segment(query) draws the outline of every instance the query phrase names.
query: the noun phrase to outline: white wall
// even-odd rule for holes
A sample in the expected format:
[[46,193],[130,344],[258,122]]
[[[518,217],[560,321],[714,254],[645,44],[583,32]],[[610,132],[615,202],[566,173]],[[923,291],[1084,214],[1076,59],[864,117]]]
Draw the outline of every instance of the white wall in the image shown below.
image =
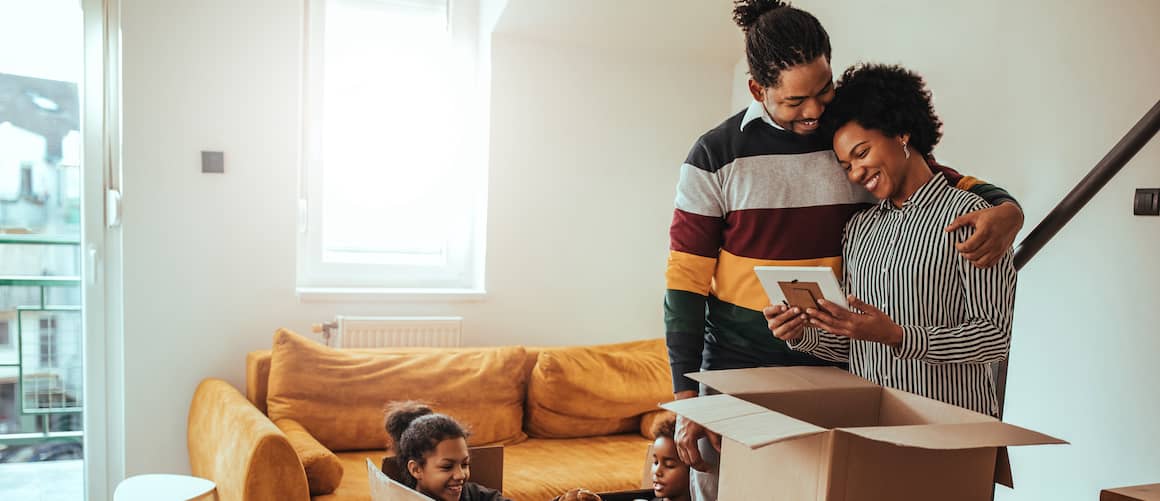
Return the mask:
[[[1154,0],[1090,2],[1044,0],[952,2],[897,0],[886,6],[852,1],[801,0],[794,4],[814,12],[828,29],[834,46],[834,68],[840,71],[857,59],[902,63],[925,74],[946,127],[942,144],[935,150],[941,161],[1009,188],[1025,206],[1029,231],[1160,97],[1160,68],[1155,64],[1160,41],[1160,4]],[[1011,453],[1017,490],[1000,489],[999,500],[1094,500],[1102,487],[1160,482],[1160,372],[1155,369],[1155,354],[1160,352],[1158,293],[1153,284],[1160,283],[1160,218],[1131,216],[1130,201],[1134,188],[1160,186],[1160,140],[1155,139],[1021,272],[1010,368],[1006,420],[1071,441],[1072,445],[1013,449]]]
[[[300,136],[298,106],[303,2],[278,0],[122,0],[124,61],[124,257],[126,474],[188,471],[184,423],[192,391],[201,378],[220,377],[242,387],[245,352],[269,347],[272,331],[281,325],[306,333],[310,324],[341,314],[464,315],[465,343],[483,345],[600,343],[663,335],[661,304],[669,219],[678,169],[695,137],[730,113],[732,57],[719,63],[638,51],[598,52],[512,38],[498,39],[494,43],[487,300],[453,304],[301,304],[294,295],[296,194]],[[200,150],[225,151],[225,175],[199,173]]]
[[738,111],[747,107],[753,100],[752,96],[748,88],[749,72],[747,60],[743,53],[735,63],[733,69],[733,88],[731,100],[732,108]]
[[[468,344],[603,342],[660,335],[662,277],[676,168],[695,136],[737,108],[732,101],[736,61],[675,61],[672,54],[574,49],[505,36],[494,43],[487,300],[460,304],[300,304],[294,295],[295,199],[299,147],[298,92],[302,2],[267,0],[181,2],[174,0],[123,0],[124,56],[126,473],[186,471],[185,416],[192,389],[203,377],[221,377],[241,386],[244,353],[269,346],[272,329],[283,325],[301,331],[336,314],[462,314]],[[905,0],[890,7],[802,0],[798,4],[817,13],[832,35],[839,70],[859,58],[907,63],[927,75],[948,132],[937,153],[948,163],[1007,187],[1023,201],[1031,225],[1047,212],[1157,98],[1160,71],[1153,62],[1160,36],[1148,25],[1160,17],[1160,5],[1151,0],[1117,0],[1112,7],[1045,0],[962,2],[950,5]],[[1160,465],[1160,400],[1154,397],[1160,374],[1145,366],[1160,349],[1154,284],[1160,280],[1155,254],[1160,218],[1131,217],[1128,198],[1132,187],[1160,186],[1160,145],[1154,140],[1021,275],[1007,414],[1008,420],[1070,440],[1071,446],[1013,450],[1018,491],[1000,494],[1005,499],[1092,499],[1099,487],[1156,481]],[[199,174],[198,150],[226,151],[226,175]]]

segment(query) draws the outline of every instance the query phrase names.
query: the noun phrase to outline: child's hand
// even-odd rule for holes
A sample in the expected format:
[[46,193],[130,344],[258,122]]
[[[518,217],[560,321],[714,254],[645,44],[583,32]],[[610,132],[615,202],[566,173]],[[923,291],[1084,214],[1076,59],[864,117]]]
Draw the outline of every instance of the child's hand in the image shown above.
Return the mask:
[[586,489],[580,488],[574,488],[557,498],[557,501],[601,501],[601,498],[596,494]]

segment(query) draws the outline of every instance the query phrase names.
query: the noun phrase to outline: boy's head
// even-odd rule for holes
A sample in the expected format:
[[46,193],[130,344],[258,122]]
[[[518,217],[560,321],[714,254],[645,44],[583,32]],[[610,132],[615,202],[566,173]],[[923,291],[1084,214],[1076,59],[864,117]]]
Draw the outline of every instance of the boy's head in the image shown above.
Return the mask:
[[470,458],[466,441],[467,431],[451,417],[436,413],[428,406],[415,402],[397,402],[389,405],[385,426],[391,439],[397,461],[408,485],[421,493],[443,501],[457,501],[461,496],[464,485],[470,476]]
[[689,499],[689,466],[683,463],[678,456],[674,438],[676,421],[675,415],[670,415],[665,419],[660,420],[653,426],[652,433],[656,437],[653,444],[652,472],[653,478],[653,490],[656,497],[674,500]]
[[815,17],[780,0],[735,0],[734,5],[734,20],[744,32],[746,41],[746,52],[750,75],[749,88],[754,100],[761,102],[775,123],[789,131],[804,135],[812,134],[818,130],[818,121],[833,95],[833,75],[830,67],[831,47],[828,34]]

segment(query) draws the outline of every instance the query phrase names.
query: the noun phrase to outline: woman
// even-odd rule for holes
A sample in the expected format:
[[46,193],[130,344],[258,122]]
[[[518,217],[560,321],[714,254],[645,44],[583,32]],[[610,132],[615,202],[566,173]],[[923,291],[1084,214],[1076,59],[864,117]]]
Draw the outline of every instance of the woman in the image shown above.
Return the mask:
[[833,131],[833,149],[849,180],[864,187],[881,202],[854,215],[845,227],[843,239],[843,285],[853,312],[827,301],[805,311],[781,305],[766,307],[763,313],[773,334],[793,348],[832,361],[849,361],[851,372],[874,382],[991,415],[998,413],[990,364],[1005,359],[1009,347],[1016,278],[1009,247],[994,268],[978,268],[954,249],[973,234],[973,228],[963,227],[949,234],[943,230],[960,216],[990,206],[980,196],[951,187],[942,173],[931,171],[933,149],[941,137],[941,122],[932,108],[931,95],[920,76],[898,66],[860,65],[846,70],[823,119],[825,128]]

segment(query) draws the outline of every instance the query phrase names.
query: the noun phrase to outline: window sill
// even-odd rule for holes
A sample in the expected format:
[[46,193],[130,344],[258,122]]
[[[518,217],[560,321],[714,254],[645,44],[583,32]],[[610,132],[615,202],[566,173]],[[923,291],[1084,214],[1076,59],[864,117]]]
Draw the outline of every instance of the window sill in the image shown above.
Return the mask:
[[472,302],[486,300],[486,291],[482,289],[450,289],[396,288],[349,288],[327,287],[297,287],[296,292],[300,302],[316,303],[327,302]]

